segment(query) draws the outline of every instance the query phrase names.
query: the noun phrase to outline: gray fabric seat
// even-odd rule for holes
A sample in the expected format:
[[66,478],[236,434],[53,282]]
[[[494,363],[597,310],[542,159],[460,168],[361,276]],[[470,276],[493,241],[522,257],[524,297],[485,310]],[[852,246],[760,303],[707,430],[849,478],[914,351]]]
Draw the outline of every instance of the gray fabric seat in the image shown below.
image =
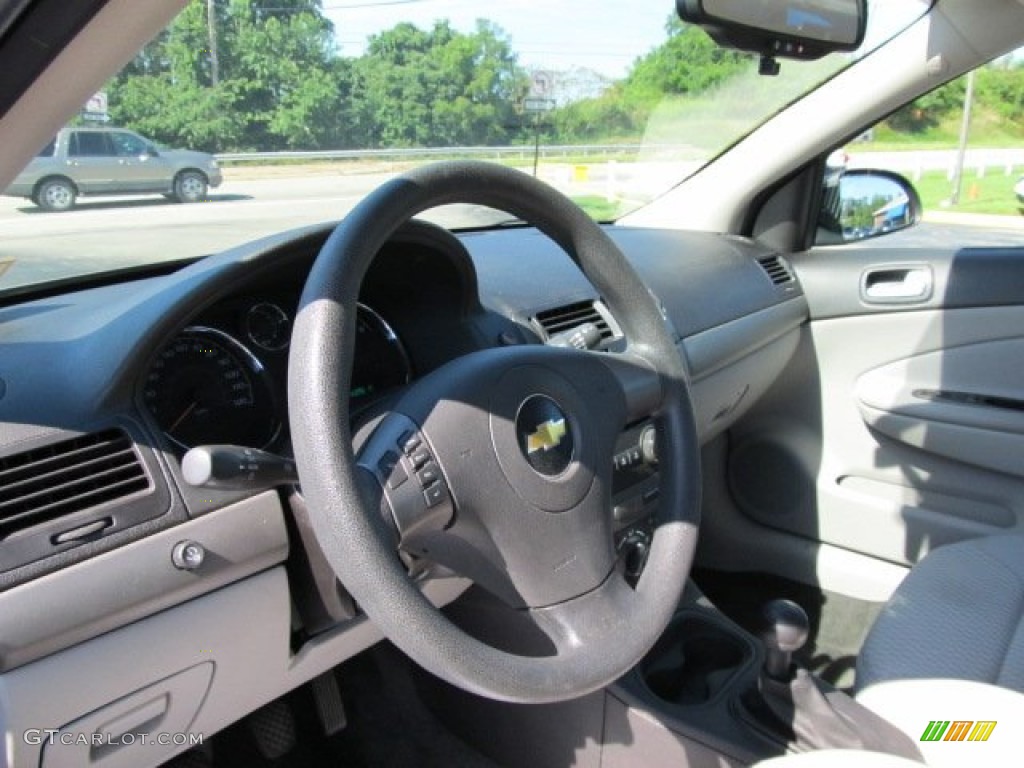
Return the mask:
[[1024,536],[1007,535],[980,538],[938,548],[914,567],[886,605],[869,634],[857,662],[857,686],[859,690],[883,681],[928,678],[950,678],[985,682],[1024,693]]

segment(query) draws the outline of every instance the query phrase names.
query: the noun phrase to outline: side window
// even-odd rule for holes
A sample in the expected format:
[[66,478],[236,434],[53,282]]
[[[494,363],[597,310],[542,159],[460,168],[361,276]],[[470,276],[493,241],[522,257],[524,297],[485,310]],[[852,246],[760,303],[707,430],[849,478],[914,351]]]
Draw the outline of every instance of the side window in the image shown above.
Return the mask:
[[69,149],[69,156],[86,157],[102,157],[115,155],[106,133],[94,131],[77,131],[72,134]]
[[38,157],[53,157],[55,150],[56,139],[51,139],[37,154]]
[[[910,227],[919,220],[953,229],[962,244],[1002,244],[1002,240],[1019,243],[1019,222],[1024,210],[1024,130],[1024,63],[1013,54],[988,63],[908,103],[834,151],[825,163],[823,201],[819,217],[817,244],[832,244],[871,238]],[[918,230],[910,230],[905,237],[915,237]]]
[[132,134],[124,132],[116,132],[108,134],[111,140],[117,155],[121,157],[139,157],[147,152],[147,144],[138,137]]

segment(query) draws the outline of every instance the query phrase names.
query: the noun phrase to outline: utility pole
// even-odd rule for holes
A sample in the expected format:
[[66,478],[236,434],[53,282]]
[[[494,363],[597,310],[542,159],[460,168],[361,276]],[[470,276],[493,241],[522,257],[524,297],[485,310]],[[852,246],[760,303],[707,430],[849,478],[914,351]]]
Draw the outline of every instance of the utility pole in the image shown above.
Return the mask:
[[219,68],[217,27],[216,4],[216,0],[207,0],[208,32],[211,86],[216,87],[219,82]]
[[971,70],[967,75],[966,88],[957,154],[953,171],[952,189],[949,201],[950,205],[955,207],[959,202],[962,184],[963,170],[969,135],[971,113],[973,104],[975,77],[975,70]]

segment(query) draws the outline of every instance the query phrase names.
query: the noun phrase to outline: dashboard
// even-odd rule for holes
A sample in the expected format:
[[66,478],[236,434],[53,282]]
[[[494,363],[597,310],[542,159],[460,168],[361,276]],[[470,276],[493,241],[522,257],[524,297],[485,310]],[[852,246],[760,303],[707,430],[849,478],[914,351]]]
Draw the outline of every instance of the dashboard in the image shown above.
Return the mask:
[[[376,642],[382,636],[339,585],[319,549],[298,487],[194,487],[184,480],[181,457],[197,445],[235,445],[290,457],[287,379],[292,326],[308,273],[331,228],[324,226],[289,232],[160,273],[0,307],[0,548],[0,610],[9,618],[0,629],[0,694],[11,701],[9,730],[54,722],[80,727],[84,714],[135,712],[150,693],[186,708],[175,715],[210,733]],[[570,256],[534,228],[522,227],[456,234],[416,220],[399,230],[377,254],[361,285],[352,378],[347,384],[353,435],[387,411],[408,384],[465,355],[502,346],[549,343],[586,324],[594,329],[593,354],[624,347],[618,324]],[[608,231],[654,294],[689,370],[698,434],[705,441],[726,429],[770,387],[794,352],[808,310],[799,285],[782,258],[747,239],[701,233],[609,227]],[[615,454],[614,516],[621,541],[642,541],[644,521],[657,510],[657,477],[645,427],[638,423],[623,434]],[[419,568],[423,591],[437,604],[448,603],[469,585],[466,579]],[[130,672],[110,673],[140,646],[150,650]],[[173,553],[200,553],[195,567]],[[181,626],[191,627],[188,643],[181,640]]]

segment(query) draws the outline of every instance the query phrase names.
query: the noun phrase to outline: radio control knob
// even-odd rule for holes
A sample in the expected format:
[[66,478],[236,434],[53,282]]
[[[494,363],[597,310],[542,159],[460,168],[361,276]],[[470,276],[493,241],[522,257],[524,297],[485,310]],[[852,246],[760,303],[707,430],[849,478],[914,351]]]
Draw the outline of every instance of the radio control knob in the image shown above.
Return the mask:
[[652,426],[647,426],[641,433],[639,441],[640,452],[644,463],[653,466],[657,466],[658,462],[656,439],[656,429]]

